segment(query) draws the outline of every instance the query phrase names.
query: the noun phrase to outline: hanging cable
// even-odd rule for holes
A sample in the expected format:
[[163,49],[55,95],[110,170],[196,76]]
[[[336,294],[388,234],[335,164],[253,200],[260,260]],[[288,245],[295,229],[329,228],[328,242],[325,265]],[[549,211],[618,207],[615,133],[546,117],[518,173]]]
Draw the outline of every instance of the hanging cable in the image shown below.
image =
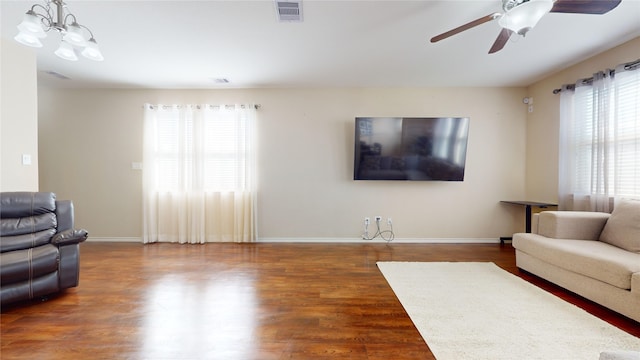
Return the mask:
[[371,236],[369,236],[368,228],[369,224],[365,222],[365,229],[361,239],[366,240],[373,240],[379,237],[387,242],[391,242],[395,237],[395,235],[393,231],[393,227],[392,223],[389,223],[390,228],[387,230],[382,230],[380,225],[381,219],[376,219],[375,221],[376,225],[376,229],[375,233]]

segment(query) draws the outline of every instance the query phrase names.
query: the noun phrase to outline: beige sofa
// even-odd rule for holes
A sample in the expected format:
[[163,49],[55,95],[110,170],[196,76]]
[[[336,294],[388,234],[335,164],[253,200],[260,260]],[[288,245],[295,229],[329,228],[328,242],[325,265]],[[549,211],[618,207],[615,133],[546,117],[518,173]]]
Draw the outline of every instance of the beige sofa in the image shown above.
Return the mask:
[[513,235],[513,246],[516,250],[516,265],[521,269],[534,274],[639,322],[640,322],[640,200],[624,200],[617,203],[612,214],[592,212],[548,211],[537,214],[532,227],[532,233],[519,233]]

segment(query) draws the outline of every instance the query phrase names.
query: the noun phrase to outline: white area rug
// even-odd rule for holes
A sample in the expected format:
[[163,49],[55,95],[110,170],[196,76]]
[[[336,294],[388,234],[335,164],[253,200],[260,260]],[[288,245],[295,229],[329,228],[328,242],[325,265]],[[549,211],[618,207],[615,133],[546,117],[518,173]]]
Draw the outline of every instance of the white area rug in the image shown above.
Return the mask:
[[607,350],[631,350],[640,351],[640,338],[635,337],[613,326],[577,307],[501,269],[493,263],[399,262],[378,262],[378,266],[437,360],[486,359],[592,359],[597,360],[601,352]]

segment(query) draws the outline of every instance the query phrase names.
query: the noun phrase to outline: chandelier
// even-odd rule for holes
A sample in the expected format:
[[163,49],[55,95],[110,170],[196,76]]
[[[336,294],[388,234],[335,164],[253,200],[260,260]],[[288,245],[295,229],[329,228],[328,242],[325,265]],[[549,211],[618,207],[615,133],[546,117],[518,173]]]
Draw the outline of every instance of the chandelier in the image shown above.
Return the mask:
[[47,0],[45,5],[35,4],[26,13],[22,22],[17,26],[19,33],[14,39],[24,45],[38,48],[43,46],[39,39],[45,38],[47,32],[53,29],[59,32],[62,37],[60,45],[54,54],[66,60],[75,61],[79,60],[76,51],[78,51],[85,57],[95,61],[102,61],[104,58],[90,29],[83,25],[79,25],[74,14],[67,12],[65,15],[66,5],[62,0]]

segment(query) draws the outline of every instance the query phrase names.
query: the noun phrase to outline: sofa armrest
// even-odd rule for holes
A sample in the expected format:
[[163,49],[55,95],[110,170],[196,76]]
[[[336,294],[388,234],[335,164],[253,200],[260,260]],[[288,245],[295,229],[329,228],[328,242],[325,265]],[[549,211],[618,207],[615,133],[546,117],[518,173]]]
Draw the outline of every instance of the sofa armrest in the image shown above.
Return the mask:
[[610,215],[609,213],[593,212],[571,211],[545,211],[538,214],[538,234],[546,237],[564,239],[593,240],[598,240],[603,229]]
[[86,240],[88,236],[88,232],[83,229],[69,229],[58,233],[53,236],[51,240],[52,244],[59,246],[62,246],[72,244],[77,244]]
[[66,230],[73,229],[74,225],[74,208],[73,204],[71,200],[56,200],[56,207],[55,211],[58,225],[57,224],[58,233]]
[[640,272],[637,272],[632,274],[631,283],[631,292],[636,294],[640,295]]

